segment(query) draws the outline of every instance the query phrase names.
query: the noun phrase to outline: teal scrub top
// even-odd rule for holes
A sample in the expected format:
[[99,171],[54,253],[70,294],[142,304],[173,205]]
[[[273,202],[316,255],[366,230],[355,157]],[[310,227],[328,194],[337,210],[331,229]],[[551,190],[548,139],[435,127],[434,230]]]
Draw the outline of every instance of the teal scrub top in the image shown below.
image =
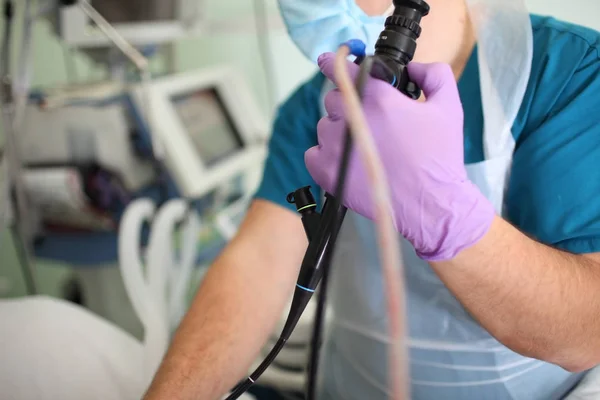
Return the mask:
[[[523,232],[543,243],[575,253],[600,252],[600,32],[550,18],[533,15],[532,19],[534,52],[531,75],[524,99],[512,130],[516,143],[508,191],[505,197],[506,218]],[[304,151],[317,144],[317,124],[321,116],[321,93],[325,78],[319,73],[310,80],[299,87],[279,109],[274,125],[262,182],[254,196],[293,210],[293,206],[286,201],[287,194],[303,186],[312,185],[314,194],[319,189],[307,170],[304,161]],[[458,84],[465,113],[464,141],[465,151],[465,165],[483,160],[483,119],[476,48]]]

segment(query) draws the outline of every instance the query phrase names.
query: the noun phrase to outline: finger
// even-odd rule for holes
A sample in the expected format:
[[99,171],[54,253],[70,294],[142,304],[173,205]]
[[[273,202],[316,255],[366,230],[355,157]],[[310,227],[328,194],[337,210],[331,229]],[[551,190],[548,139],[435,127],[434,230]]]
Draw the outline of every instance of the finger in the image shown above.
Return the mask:
[[413,63],[408,64],[408,70],[410,78],[421,88],[428,101],[433,101],[437,98],[456,100],[460,99],[455,77],[451,68],[448,64],[439,63],[427,64]]
[[306,167],[309,173],[314,180],[319,186],[323,188],[327,187],[328,183],[328,173],[327,168],[328,164],[326,161],[321,149],[317,146],[316,146],[306,150],[304,158]]
[[317,184],[326,190],[329,189],[328,185],[332,182],[331,178],[333,173],[331,169],[338,163],[332,160],[338,160],[341,152],[343,135],[339,132],[343,132],[344,120],[333,120],[328,117],[324,117],[319,122],[317,126],[318,145],[311,148],[305,152],[305,163],[309,172]]
[[338,141],[340,140],[338,137],[337,130],[339,130],[336,125],[344,122],[341,120],[334,120],[329,117],[325,117],[318,121],[317,128],[317,137],[318,147],[325,153],[329,154],[330,156],[334,156],[339,146]]
[[320,157],[320,150],[321,152],[320,146],[313,146],[306,151],[304,155],[304,160],[307,168],[310,174],[312,175],[314,171]]
[[[318,59],[318,65],[321,70],[321,72],[337,86],[338,86],[338,82],[335,76],[335,68],[336,54],[329,52],[321,55]],[[346,66],[353,82],[357,78],[359,71],[360,67],[357,65],[347,60],[346,61]]]
[[324,99],[324,106],[328,116],[334,120],[342,119],[345,115],[345,111],[343,97],[339,89],[334,89],[327,93]]

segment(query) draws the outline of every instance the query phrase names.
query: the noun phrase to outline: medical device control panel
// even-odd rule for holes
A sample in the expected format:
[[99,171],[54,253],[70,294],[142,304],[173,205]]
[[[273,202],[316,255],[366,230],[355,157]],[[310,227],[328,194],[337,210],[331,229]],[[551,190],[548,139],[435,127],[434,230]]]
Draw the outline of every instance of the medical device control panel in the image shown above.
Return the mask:
[[[250,174],[254,184],[258,180],[266,152],[265,142],[268,130],[267,124],[239,73],[230,67],[217,67],[209,69],[176,75],[153,81],[148,91],[148,108],[151,121],[151,134],[156,136],[164,150],[164,162],[182,195],[189,198],[200,198],[221,182],[241,173]],[[138,110],[144,110],[144,89],[138,86],[133,92],[133,98]]]

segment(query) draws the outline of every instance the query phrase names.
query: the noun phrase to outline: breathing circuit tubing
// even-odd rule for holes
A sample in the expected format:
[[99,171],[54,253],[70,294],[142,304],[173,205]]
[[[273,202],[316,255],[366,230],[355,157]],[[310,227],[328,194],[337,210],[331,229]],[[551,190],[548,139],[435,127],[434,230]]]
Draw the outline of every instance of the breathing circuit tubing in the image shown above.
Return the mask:
[[[368,74],[389,83],[406,95],[416,100],[420,97],[420,89],[409,79],[406,66],[412,60],[416,47],[416,40],[421,34],[420,19],[429,13],[429,5],[423,0],[394,0],[394,14],[386,19],[385,28],[375,46],[375,56],[365,58],[364,45],[360,46],[358,41],[351,41],[341,46],[337,53],[335,75],[346,106],[350,128],[346,133],[335,196],[327,194],[321,215],[316,212],[316,202],[308,187],[301,188],[288,195],[288,201],[296,204],[297,211],[302,215],[302,222],[309,241],[309,245],[302,263],[289,314],[279,340],[266,358],[248,378],[237,386],[226,400],[236,399],[255,382],[277,356],[287,341],[321,280],[323,280],[320,290],[308,369],[307,400],[315,398],[318,358],[329,268],[338,233],[347,210],[342,204],[343,193],[352,146],[353,139],[358,143],[357,147],[373,190],[378,235],[386,289],[392,352],[389,371],[392,385],[392,395],[395,400],[408,399],[407,368],[404,340],[404,326],[403,279],[400,250],[392,217],[390,196],[384,171],[360,104],[360,98]],[[357,56],[356,62],[361,65],[356,91],[352,85],[346,66],[346,57],[351,54]]]

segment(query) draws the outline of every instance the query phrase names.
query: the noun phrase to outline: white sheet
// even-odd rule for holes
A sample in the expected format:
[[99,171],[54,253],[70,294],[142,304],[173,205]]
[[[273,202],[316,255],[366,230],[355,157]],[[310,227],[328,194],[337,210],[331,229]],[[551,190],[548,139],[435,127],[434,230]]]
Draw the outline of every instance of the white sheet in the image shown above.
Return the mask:
[[67,302],[45,297],[31,297],[22,299],[0,301],[0,398],[13,400],[46,399],[79,400],[83,399],[94,400],[128,400],[140,399],[145,389],[142,385],[142,373],[143,351],[141,343],[117,327],[82,308]]
[[[139,400],[146,391],[143,376],[144,350],[142,344],[132,336],[109,322],[74,304],[53,298],[37,296],[11,300],[0,300],[0,399],[21,400]],[[245,394],[239,400],[255,400],[252,396]]]

